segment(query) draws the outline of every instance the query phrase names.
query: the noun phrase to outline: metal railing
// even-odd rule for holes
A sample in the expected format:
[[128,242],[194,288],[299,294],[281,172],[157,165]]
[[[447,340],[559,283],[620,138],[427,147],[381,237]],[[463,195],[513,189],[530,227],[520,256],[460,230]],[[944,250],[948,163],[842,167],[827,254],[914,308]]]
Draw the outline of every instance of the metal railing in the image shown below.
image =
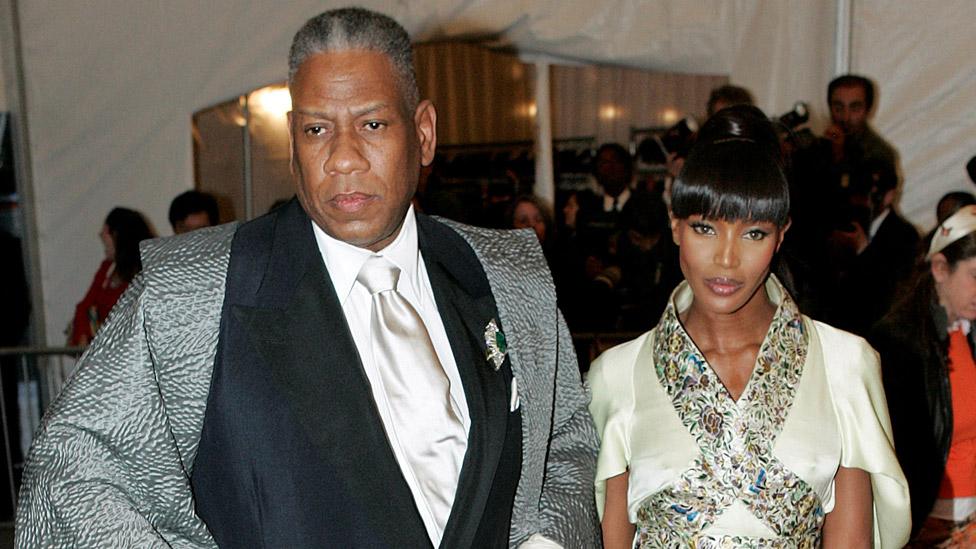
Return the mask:
[[18,489],[25,459],[34,433],[40,424],[41,418],[48,405],[57,395],[79,356],[85,351],[82,347],[0,347],[0,422],[2,426],[3,466],[1,473],[4,477],[5,489],[0,489],[7,494],[0,499],[4,504],[9,502],[9,508],[2,504],[1,509],[12,514],[16,507]]

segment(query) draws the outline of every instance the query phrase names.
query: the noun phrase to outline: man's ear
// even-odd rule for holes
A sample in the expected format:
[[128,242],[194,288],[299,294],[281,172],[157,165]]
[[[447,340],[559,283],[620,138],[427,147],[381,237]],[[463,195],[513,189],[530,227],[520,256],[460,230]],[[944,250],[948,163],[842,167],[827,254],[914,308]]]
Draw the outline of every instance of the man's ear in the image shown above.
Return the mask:
[[951,269],[947,259],[942,253],[935,253],[930,260],[930,267],[932,275],[935,281],[939,283],[942,283],[946,281],[951,273]]
[[434,105],[428,100],[423,100],[417,107],[414,117],[415,126],[420,146],[421,158],[421,165],[427,166],[433,161],[436,148],[436,121],[437,117]]
[[883,207],[890,207],[894,204],[896,195],[897,189],[891,189],[886,192],[883,198]]

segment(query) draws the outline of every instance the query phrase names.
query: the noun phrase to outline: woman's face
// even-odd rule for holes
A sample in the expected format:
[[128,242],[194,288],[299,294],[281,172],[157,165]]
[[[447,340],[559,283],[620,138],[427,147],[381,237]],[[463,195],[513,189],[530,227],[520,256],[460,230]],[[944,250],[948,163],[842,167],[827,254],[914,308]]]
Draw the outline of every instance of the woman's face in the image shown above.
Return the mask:
[[107,224],[102,227],[99,236],[102,242],[106,259],[114,262],[115,256],[115,243]]
[[546,230],[545,221],[542,214],[536,206],[530,202],[525,201],[518,203],[514,211],[513,220],[513,227],[519,229],[526,228],[530,228],[534,230],[540,242],[544,241],[546,234]]
[[976,257],[958,261],[953,269],[942,254],[936,254],[932,257],[931,264],[932,273],[936,283],[937,294],[947,314],[950,323],[960,319],[976,321]]
[[714,314],[731,314],[739,311],[753,300],[768,275],[772,258],[782,242],[787,226],[780,228],[774,223],[742,220],[730,221],[706,219],[698,214],[685,219],[672,218],[671,225],[674,242],[678,245],[681,270],[693,291],[695,306]]

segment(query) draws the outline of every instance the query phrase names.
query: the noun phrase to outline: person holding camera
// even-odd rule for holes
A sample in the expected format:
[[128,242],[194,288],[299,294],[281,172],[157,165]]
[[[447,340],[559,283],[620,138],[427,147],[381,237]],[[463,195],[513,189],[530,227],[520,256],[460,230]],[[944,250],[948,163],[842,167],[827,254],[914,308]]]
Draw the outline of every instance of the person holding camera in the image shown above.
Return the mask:
[[875,87],[872,81],[861,75],[846,74],[833,79],[828,86],[828,106],[830,111],[831,123],[824,132],[823,139],[829,152],[829,162],[833,174],[842,188],[847,188],[850,174],[858,170],[866,163],[882,163],[896,166],[898,157],[896,150],[867,123],[875,104]]
[[897,178],[893,166],[875,161],[863,166],[851,176],[851,195],[844,205],[850,214],[848,219],[838,219],[831,236],[837,289],[828,293],[836,298],[827,319],[844,329],[862,335],[887,312],[894,301],[897,289],[912,275],[920,235],[915,227],[895,210]]

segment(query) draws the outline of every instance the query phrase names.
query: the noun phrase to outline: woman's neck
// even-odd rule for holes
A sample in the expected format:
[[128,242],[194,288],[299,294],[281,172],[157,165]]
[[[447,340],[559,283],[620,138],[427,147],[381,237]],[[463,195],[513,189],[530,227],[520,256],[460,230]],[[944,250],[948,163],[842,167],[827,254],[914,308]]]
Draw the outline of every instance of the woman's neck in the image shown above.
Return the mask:
[[694,342],[701,348],[715,349],[720,352],[727,350],[760,343],[764,339],[776,310],[776,306],[771,300],[764,286],[760,286],[752,297],[743,307],[732,313],[717,313],[697,307],[695,300],[681,316],[682,325]]

